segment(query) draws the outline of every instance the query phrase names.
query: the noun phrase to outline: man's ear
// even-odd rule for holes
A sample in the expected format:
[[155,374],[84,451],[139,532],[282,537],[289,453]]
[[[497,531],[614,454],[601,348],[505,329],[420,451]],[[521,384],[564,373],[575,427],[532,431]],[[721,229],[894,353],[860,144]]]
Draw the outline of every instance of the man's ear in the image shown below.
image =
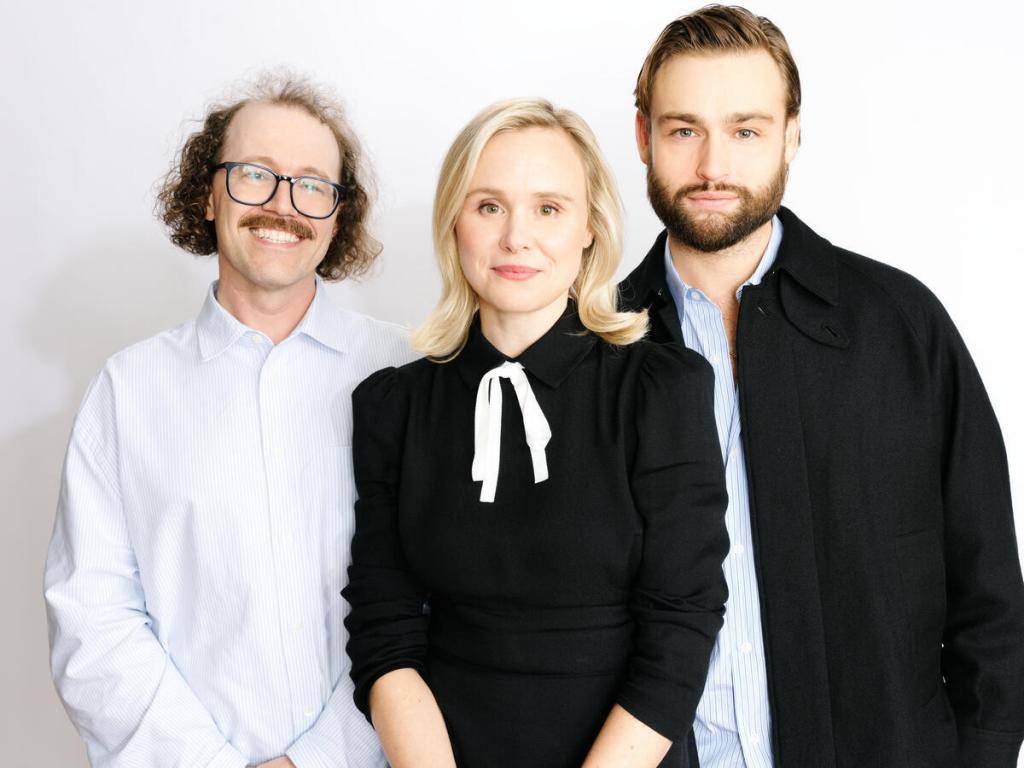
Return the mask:
[[651,138],[650,127],[648,119],[638,109],[635,119],[635,132],[637,148],[641,161],[646,165],[650,165],[650,142]]
[[785,130],[785,162],[787,166],[793,161],[800,143],[800,118],[798,114],[787,119]]

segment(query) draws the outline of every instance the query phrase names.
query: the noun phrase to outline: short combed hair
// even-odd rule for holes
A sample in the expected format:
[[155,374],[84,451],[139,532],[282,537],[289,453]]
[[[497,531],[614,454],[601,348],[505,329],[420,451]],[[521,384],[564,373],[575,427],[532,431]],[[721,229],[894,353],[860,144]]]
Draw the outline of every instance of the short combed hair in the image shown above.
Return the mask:
[[368,179],[362,166],[360,146],[347,123],[340,103],[324,88],[289,73],[268,72],[241,86],[239,97],[213,104],[208,110],[201,129],[188,137],[158,193],[157,214],[168,228],[174,244],[195,255],[208,255],[217,252],[217,241],[214,223],[206,220],[205,215],[213,180],[212,166],[225,159],[221,155],[228,127],[239,110],[250,103],[276,104],[301,109],[329,128],[336,139],[341,159],[340,184],[345,187],[337,216],[337,231],[316,271],[324,280],[336,280],[365,273],[381,250],[381,244],[368,233],[367,222],[371,199]]
[[583,251],[580,271],[570,290],[583,326],[609,343],[623,345],[637,341],[645,335],[648,323],[646,312],[618,312],[615,277],[622,253],[622,206],[613,178],[592,131],[582,118],[572,111],[556,108],[547,100],[522,98],[498,102],[482,110],[460,132],[447,153],[440,172],[433,207],[433,243],[443,282],[441,299],[427,321],[413,333],[412,344],[416,350],[439,361],[452,359],[464,346],[478,303],[475,293],[462,272],[455,227],[481,154],[488,142],[497,134],[508,131],[539,127],[563,131],[572,141],[582,160],[586,180],[588,203],[588,226],[594,237],[593,243]]
[[779,68],[787,88],[786,117],[791,118],[799,115],[801,104],[801,88],[798,70],[785,37],[776,25],[767,18],[755,15],[743,7],[712,4],[674,20],[666,26],[650,50],[640,71],[634,93],[636,109],[649,121],[651,100],[656,74],[663,64],[675,55],[763,50],[769,54]]

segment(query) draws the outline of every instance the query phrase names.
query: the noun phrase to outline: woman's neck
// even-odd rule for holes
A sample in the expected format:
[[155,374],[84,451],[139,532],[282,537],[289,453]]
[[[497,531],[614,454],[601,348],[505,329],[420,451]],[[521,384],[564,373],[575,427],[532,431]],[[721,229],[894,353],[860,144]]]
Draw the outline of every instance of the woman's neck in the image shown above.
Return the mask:
[[543,336],[558,320],[564,312],[568,301],[568,294],[548,306],[530,312],[514,312],[499,310],[482,302],[479,309],[481,329],[484,336],[496,349],[508,358],[516,358]]

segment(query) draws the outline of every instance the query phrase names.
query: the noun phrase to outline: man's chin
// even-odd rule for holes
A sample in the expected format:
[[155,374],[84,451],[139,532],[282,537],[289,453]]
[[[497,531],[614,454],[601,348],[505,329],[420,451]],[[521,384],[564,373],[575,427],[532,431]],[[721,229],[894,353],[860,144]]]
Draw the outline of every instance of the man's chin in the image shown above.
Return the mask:
[[737,231],[727,216],[714,216],[714,222],[718,226],[708,226],[712,223],[707,218],[699,222],[691,222],[689,226],[679,231],[670,231],[673,239],[695,250],[708,253],[726,249],[735,245],[743,239],[743,234]]
[[315,273],[295,269],[293,264],[284,264],[282,258],[275,261],[259,260],[250,261],[245,269],[236,271],[231,277],[231,282],[237,282],[240,288],[267,294],[290,290],[307,283],[313,284],[315,277]]

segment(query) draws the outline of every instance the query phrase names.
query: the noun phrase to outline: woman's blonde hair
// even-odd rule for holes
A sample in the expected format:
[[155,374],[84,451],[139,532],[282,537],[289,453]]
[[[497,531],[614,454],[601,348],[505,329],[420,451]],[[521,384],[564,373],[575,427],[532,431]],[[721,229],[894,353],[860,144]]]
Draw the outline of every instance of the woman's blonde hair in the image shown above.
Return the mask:
[[594,134],[582,118],[572,111],[554,108],[550,101],[539,99],[514,99],[496,103],[484,109],[463,128],[449,150],[441,168],[433,207],[433,242],[443,282],[441,299],[426,321],[413,333],[412,344],[416,350],[437,360],[451,360],[465,344],[477,304],[477,297],[462,273],[455,232],[455,226],[483,149],[493,136],[505,131],[537,127],[563,130],[574,141],[583,162],[588,194],[588,226],[594,237],[593,243],[583,251],[580,271],[569,293],[576,301],[581,324],[608,343],[622,345],[633,343],[645,335],[648,323],[646,312],[619,312],[617,306],[617,290],[614,279],[622,253],[622,206],[610,171],[601,153]]

